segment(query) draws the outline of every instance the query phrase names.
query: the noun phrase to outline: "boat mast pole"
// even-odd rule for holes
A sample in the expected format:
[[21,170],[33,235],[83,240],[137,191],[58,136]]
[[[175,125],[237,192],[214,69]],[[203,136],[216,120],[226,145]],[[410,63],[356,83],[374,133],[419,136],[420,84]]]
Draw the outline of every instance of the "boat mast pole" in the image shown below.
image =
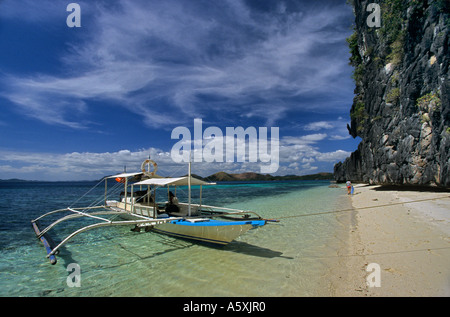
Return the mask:
[[[127,197],[128,199],[127,194],[128,178],[125,174],[124,191],[124,198],[125,196],[124,207],[125,211],[127,211]],[[126,173],[126,164],[124,167],[124,173]]]
[[127,193],[128,195],[127,191],[128,181],[128,177],[125,177],[124,188],[125,193],[124,195],[125,199],[124,203],[125,211],[127,211],[127,200],[128,196]]
[[202,200],[202,185],[200,185],[200,196],[199,201],[200,199],[199,206],[199,210],[201,210]]
[[190,218],[191,214],[191,154],[190,157],[189,161],[188,176],[188,215]]
[[106,208],[107,204],[107,183],[108,179],[109,178],[105,177],[105,192],[104,205]]

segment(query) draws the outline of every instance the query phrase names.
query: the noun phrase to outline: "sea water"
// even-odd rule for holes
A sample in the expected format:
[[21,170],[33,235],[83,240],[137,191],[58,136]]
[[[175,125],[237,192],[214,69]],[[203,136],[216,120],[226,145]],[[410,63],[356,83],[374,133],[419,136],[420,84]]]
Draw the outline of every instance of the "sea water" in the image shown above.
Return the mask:
[[[212,247],[151,232],[132,232],[129,227],[113,227],[96,229],[79,234],[61,248],[56,265],[51,265],[46,257],[45,249],[35,235],[30,221],[48,211],[93,201],[102,195],[105,189],[102,185],[92,188],[97,183],[87,182],[62,183],[18,182],[0,183],[0,251],[0,296],[158,296],[187,297],[206,296],[231,297],[326,296],[330,295],[330,284],[329,275],[344,241],[347,225],[338,214],[323,212],[350,209],[350,202],[343,189],[330,187],[328,181],[287,181],[285,182],[219,183],[214,186],[203,186],[202,199],[203,204],[255,211],[264,218],[281,220],[249,231],[225,247]],[[56,242],[60,241],[71,232],[71,222],[61,223],[49,232]],[[187,189],[180,186],[177,190],[178,199],[183,202],[187,200]],[[80,270],[79,286],[73,283],[73,262]],[[199,188],[194,186],[192,190],[192,202],[199,202]],[[167,189],[160,189],[157,194],[167,195]]]

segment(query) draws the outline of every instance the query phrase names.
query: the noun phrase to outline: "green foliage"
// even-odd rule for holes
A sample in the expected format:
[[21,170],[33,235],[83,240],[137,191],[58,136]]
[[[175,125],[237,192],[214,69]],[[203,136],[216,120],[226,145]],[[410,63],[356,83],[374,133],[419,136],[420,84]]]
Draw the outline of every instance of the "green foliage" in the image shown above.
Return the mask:
[[357,100],[358,96],[356,98],[355,96],[354,107],[350,114],[351,118],[356,121],[357,125],[357,133],[361,133],[363,129],[365,120],[367,120],[368,116],[365,109],[365,103],[358,99]]
[[438,93],[436,92],[431,92],[421,97],[416,100],[416,106],[421,110],[428,110],[430,106],[431,110],[436,110],[441,108],[442,103]]
[[346,39],[348,43],[350,49],[350,53],[351,55],[349,59],[349,65],[353,66],[354,68],[353,72],[352,77],[356,84],[358,84],[358,82],[362,80],[364,73],[365,69],[362,58],[359,51],[358,42],[358,36],[356,30],[350,37]]
[[381,4],[382,18],[382,28],[380,29],[380,33],[388,45],[389,49],[387,53],[387,63],[391,63],[395,66],[400,64],[404,55],[404,43],[405,33],[403,29],[403,25],[405,21],[404,16],[407,6],[407,1],[401,0],[386,0]]
[[378,121],[383,119],[384,118],[380,115],[376,116],[372,119],[373,122]]
[[380,56],[376,56],[373,58],[373,62],[376,68],[379,69],[383,68],[385,65],[384,66],[384,61]]
[[355,105],[355,107],[352,113],[351,114],[351,118],[353,119],[357,119],[364,118],[365,114],[365,105],[363,102],[359,101],[357,101]]
[[352,77],[357,84],[361,81],[364,75],[365,69],[364,63],[359,65],[354,68],[353,74],[352,72]]
[[397,85],[399,81],[399,73],[396,71],[395,71],[392,76],[391,79],[391,84],[393,85]]
[[349,46],[351,55],[349,64],[356,67],[357,66],[362,63],[362,59],[359,52],[357,32],[355,31],[350,37],[346,39]]
[[404,21],[403,15],[407,5],[407,1],[401,0],[386,0],[381,4],[382,20],[382,27],[380,31],[387,41],[389,43],[394,43],[402,29],[402,25]]
[[389,55],[387,57],[388,62],[393,64],[395,66],[400,64],[404,56],[404,39],[403,32],[400,32],[400,33],[394,42],[390,45],[390,49],[391,51]]
[[386,102],[388,103],[392,103],[395,104],[399,101],[400,95],[400,88],[396,87],[398,88],[394,88],[387,94],[386,98]]

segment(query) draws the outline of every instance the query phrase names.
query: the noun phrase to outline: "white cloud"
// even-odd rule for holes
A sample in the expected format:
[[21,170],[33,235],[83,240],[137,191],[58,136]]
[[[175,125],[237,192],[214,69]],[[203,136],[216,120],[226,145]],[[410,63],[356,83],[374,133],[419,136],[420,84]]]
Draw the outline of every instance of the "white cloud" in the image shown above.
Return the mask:
[[337,150],[337,151],[325,153],[321,153],[315,157],[319,161],[333,162],[337,162],[346,158],[350,156],[351,152],[341,150]]
[[[179,176],[187,174],[187,163],[175,163],[172,159],[170,153],[155,148],[132,151],[126,149],[115,152],[94,153],[90,152],[76,152],[60,154],[7,151],[0,151],[0,172],[3,178],[17,178],[43,180],[88,180],[99,179],[104,176],[122,172],[125,165],[128,172],[139,171],[141,163],[150,156],[154,160],[158,163],[158,174],[162,176]],[[332,162],[342,160],[351,153],[342,150],[321,153],[313,144],[311,140],[318,137],[307,139],[307,143],[301,144],[281,140],[280,153],[280,169],[272,175],[302,174],[301,175],[314,172],[318,170],[317,162]],[[252,163],[248,162],[249,150],[247,145],[245,161],[241,163],[235,161],[229,162],[201,162],[193,164],[193,172],[202,176],[207,176],[220,171],[231,173],[253,172],[260,173],[261,162]]]
[[301,167],[301,169],[297,168],[297,170],[303,174],[317,170],[318,168],[315,164],[322,162],[337,162],[344,159],[350,155],[350,152],[342,150],[338,150],[331,152],[321,152],[317,146],[317,143],[326,139],[328,135],[324,133],[317,133],[298,137],[282,137],[280,141],[280,161],[285,164],[291,166]]
[[[87,152],[81,153],[77,152],[61,154],[0,151],[0,172],[5,175],[27,179],[50,180],[88,180],[97,179],[110,174],[122,172],[125,165],[131,171],[138,171],[141,163],[150,155],[164,164],[173,164],[168,153],[153,148],[135,151],[123,150],[117,152],[93,153]],[[7,176],[2,176],[2,178],[7,178]]]
[[340,140],[349,139],[350,136],[346,127],[346,121],[340,116],[337,120],[331,121],[325,121],[311,122],[302,128],[306,131],[315,131],[328,130],[329,138],[331,140]]
[[334,128],[334,126],[331,122],[325,121],[320,121],[318,122],[312,122],[308,124],[304,127],[305,130],[310,131],[318,131],[324,129],[330,129]]
[[299,145],[303,145],[312,144],[325,139],[328,135],[324,133],[315,133],[317,134],[313,134],[302,136],[296,137],[286,136],[282,138],[282,143],[286,144]]

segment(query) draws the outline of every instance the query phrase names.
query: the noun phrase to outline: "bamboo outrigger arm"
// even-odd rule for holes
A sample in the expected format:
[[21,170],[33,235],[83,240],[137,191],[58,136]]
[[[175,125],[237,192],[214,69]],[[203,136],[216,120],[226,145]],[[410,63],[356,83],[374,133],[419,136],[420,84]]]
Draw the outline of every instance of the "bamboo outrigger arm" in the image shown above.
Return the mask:
[[[62,246],[75,236],[83,232],[97,228],[108,226],[133,225],[144,225],[153,226],[153,225],[175,220],[182,219],[178,217],[174,217],[159,219],[150,218],[140,215],[133,215],[141,219],[117,221],[115,221],[97,216],[99,215],[115,215],[126,214],[126,211],[120,211],[111,208],[110,210],[87,213],[83,211],[93,209],[106,208],[103,206],[96,206],[98,207],[76,208],[68,208],[55,210],[47,213],[31,221],[32,225],[37,237],[44,245],[47,252],[47,256],[52,264],[56,264],[57,261],[55,256],[58,252],[61,246]],[[56,247],[51,238],[47,235],[48,231],[61,222],[80,217],[87,217],[102,221],[102,222],[89,225],[81,228],[75,231],[62,240]],[[39,227],[39,220],[49,215],[65,211],[69,211],[73,213],[56,220],[43,230],[41,231]]]
[[80,208],[68,208],[56,210],[48,213],[39,217],[34,220],[32,220],[32,223],[34,223],[46,216],[59,212],[68,211],[74,212],[76,214],[70,214],[57,220],[48,226],[43,230],[42,230],[38,236],[38,238],[39,238],[59,223],[67,220],[81,217],[85,216],[99,219],[103,221],[108,222],[109,220],[103,218],[92,216],[95,215],[105,215],[114,213],[115,214],[119,214],[119,212],[113,212],[109,211],[86,213],[80,212],[75,209],[81,209],[85,210],[88,209],[92,209],[105,208],[101,206],[100,207]]
[[133,220],[119,221],[115,221],[99,223],[90,225],[77,230],[68,236],[63,240],[55,247],[52,250],[47,256],[49,258],[57,252],[59,248],[65,244],[71,239],[78,234],[89,230],[101,227],[110,226],[130,225],[147,224],[150,226],[159,223],[176,220],[177,219],[183,219],[181,218],[170,218],[170,220],[160,219],[157,220],[153,219]]

